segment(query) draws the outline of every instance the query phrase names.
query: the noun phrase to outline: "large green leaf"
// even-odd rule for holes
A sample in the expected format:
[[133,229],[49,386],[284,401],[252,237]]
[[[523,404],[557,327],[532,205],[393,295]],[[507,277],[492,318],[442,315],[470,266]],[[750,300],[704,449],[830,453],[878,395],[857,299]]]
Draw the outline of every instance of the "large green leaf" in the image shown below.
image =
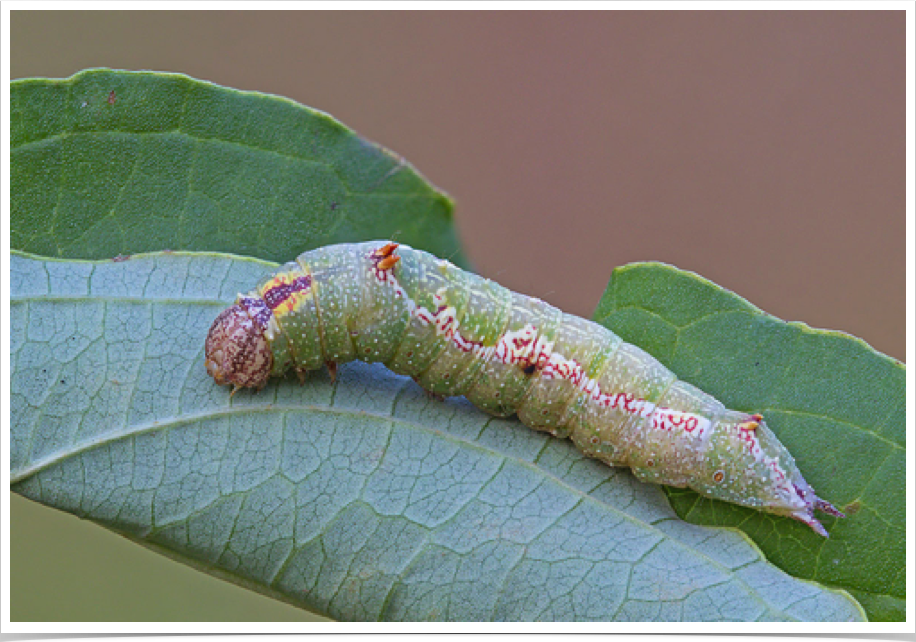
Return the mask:
[[865,615],[847,594],[794,578],[771,566],[740,532],[697,527],[675,518],[658,487],[638,483],[625,471],[582,458],[570,444],[478,412],[462,400],[433,401],[408,378],[393,375],[380,366],[343,366],[334,385],[317,372],[302,387],[289,380],[274,382],[259,393],[241,392],[232,399],[204,373],[202,349],[208,326],[222,307],[273,267],[266,262],[215,255],[175,253],[141,256],[118,262],[64,262],[14,255],[11,264],[12,397],[11,476],[15,492],[97,522],[204,571],[339,619],[536,620],[855,620]]
[[737,410],[760,412],[796,459],[802,472],[819,494],[847,512],[847,519],[824,518],[831,538],[821,538],[800,523],[702,497],[687,489],[666,489],[678,515],[694,523],[739,527],[753,539],[771,561],[793,575],[846,589],[861,602],[872,620],[905,620],[905,484],[905,369],[902,364],[875,351],[860,340],[837,332],[814,330],[800,323],[787,323],[766,314],[736,295],[700,277],[663,264],[645,263],[617,268],[595,313],[595,319],[627,340],[644,348],[682,377]]
[[97,259],[165,249],[222,251],[287,262],[302,251],[335,242],[393,238],[463,263],[451,218],[451,201],[424,180],[404,159],[362,138],[329,116],[280,97],[234,90],[174,74],[89,69],[65,80],[29,79],[11,82],[11,248],[48,256]]

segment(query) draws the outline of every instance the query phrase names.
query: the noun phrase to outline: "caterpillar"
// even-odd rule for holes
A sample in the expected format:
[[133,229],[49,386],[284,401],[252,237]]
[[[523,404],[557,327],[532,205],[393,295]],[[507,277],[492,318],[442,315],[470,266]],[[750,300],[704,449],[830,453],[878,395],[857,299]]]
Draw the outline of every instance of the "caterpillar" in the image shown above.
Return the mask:
[[733,411],[711,396],[681,380],[650,355],[594,322],[566,314],[539,299],[519,294],[422,251],[389,241],[327,246],[300,255],[217,315],[205,343],[205,367],[217,384],[261,389],[271,376],[280,376],[292,369],[299,375],[326,366],[333,379],[337,363],[356,360],[382,363],[396,373],[410,376],[434,396],[464,396],[483,411],[499,416],[517,415],[527,427],[571,440],[584,454],[612,466],[628,466],[641,481],[691,488],[705,496],[800,520],[825,538],[829,534],[813,514],[815,510],[839,517],[845,516],[830,503],[818,497],[800,473],[792,456],[768,428],[761,415]]

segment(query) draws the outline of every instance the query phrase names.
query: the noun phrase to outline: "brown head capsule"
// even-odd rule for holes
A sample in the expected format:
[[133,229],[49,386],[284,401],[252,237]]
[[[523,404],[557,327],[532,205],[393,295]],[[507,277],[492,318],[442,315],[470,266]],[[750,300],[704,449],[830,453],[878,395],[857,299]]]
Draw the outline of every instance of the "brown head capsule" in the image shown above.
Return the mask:
[[205,363],[207,371],[219,385],[232,384],[235,390],[244,387],[263,388],[267,381],[271,370],[273,357],[269,343],[259,326],[252,319],[243,307],[236,304],[226,309],[216,318],[211,327],[206,341],[205,352]]

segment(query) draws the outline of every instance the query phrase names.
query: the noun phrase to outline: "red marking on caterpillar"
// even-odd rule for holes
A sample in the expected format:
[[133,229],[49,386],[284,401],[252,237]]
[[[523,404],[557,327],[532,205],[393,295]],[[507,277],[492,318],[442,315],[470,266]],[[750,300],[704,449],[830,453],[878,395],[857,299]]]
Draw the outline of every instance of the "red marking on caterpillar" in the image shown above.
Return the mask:
[[[603,393],[595,381],[587,378],[580,364],[573,360],[562,360],[548,375],[547,368],[552,355],[541,342],[537,328],[530,326],[521,336],[506,332],[497,342],[492,354],[506,365],[519,365],[523,370],[533,363],[545,363],[542,372],[545,376],[567,380],[589,394],[596,403],[634,415],[649,416],[656,412],[660,413],[660,421],[653,421],[653,427],[669,431],[685,424],[686,416],[680,413],[667,412],[644,399],[638,399],[633,394],[622,392],[612,395]],[[437,331],[451,341],[454,346],[466,353],[484,350],[483,343],[466,338],[457,330],[457,321],[449,306],[441,303],[434,313],[413,304],[410,308],[413,316],[425,324],[435,324]],[[398,298],[407,298],[406,294],[391,272],[396,261],[390,263],[390,267],[384,267],[383,262],[396,258],[393,254],[398,245],[391,243],[369,255],[376,267],[373,272],[378,282],[395,288]],[[690,417],[689,432],[693,432],[700,424],[701,418]],[[532,346],[537,346],[538,352],[532,357]]]

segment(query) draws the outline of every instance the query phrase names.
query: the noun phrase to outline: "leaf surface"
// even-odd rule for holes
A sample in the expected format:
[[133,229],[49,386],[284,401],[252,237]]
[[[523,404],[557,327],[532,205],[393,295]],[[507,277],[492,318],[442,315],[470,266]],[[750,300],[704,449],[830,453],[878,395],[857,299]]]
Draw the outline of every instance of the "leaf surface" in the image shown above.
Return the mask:
[[257,394],[242,391],[233,398],[204,373],[202,349],[208,326],[225,304],[275,266],[256,260],[174,253],[142,256],[119,262],[61,262],[14,254],[11,265],[12,395],[11,477],[16,492],[103,525],[202,570],[337,619],[360,620],[857,620],[864,614],[848,595],[791,577],[767,563],[749,541],[736,531],[701,528],[676,519],[658,487],[637,483],[627,472],[584,459],[568,443],[483,414],[459,398],[443,403],[428,398],[410,379],[392,374],[379,365],[352,364],[341,368],[334,386],[324,373],[314,373],[303,386],[277,380]]
[[304,251],[327,244],[392,237],[465,265],[451,220],[452,202],[423,179],[402,157],[364,139],[328,115],[279,97],[225,88],[181,75],[96,69],[82,72],[68,79],[28,79],[11,82],[11,248],[47,256],[98,259],[158,250],[203,250],[233,253],[284,262]]
[[825,540],[800,523],[723,502],[707,499],[688,489],[665,488],[678,515],[692,523],[739,527],[755,541],[770,561],[794,576],[846,589],[861,602],[872,620],[905,620],[905,411],[905,367],[853,337],[837,332],[812,329],[802,323],[788,323],[768,315],[736,295],[696,275],[659,263],[642,263],[617,268],[593,317],[626,340],[642,347],[683,378],[737,410],[760,413],[795,458],[803,475],[820,495],[848,514],[845,520],[822,516],[831,538]]

